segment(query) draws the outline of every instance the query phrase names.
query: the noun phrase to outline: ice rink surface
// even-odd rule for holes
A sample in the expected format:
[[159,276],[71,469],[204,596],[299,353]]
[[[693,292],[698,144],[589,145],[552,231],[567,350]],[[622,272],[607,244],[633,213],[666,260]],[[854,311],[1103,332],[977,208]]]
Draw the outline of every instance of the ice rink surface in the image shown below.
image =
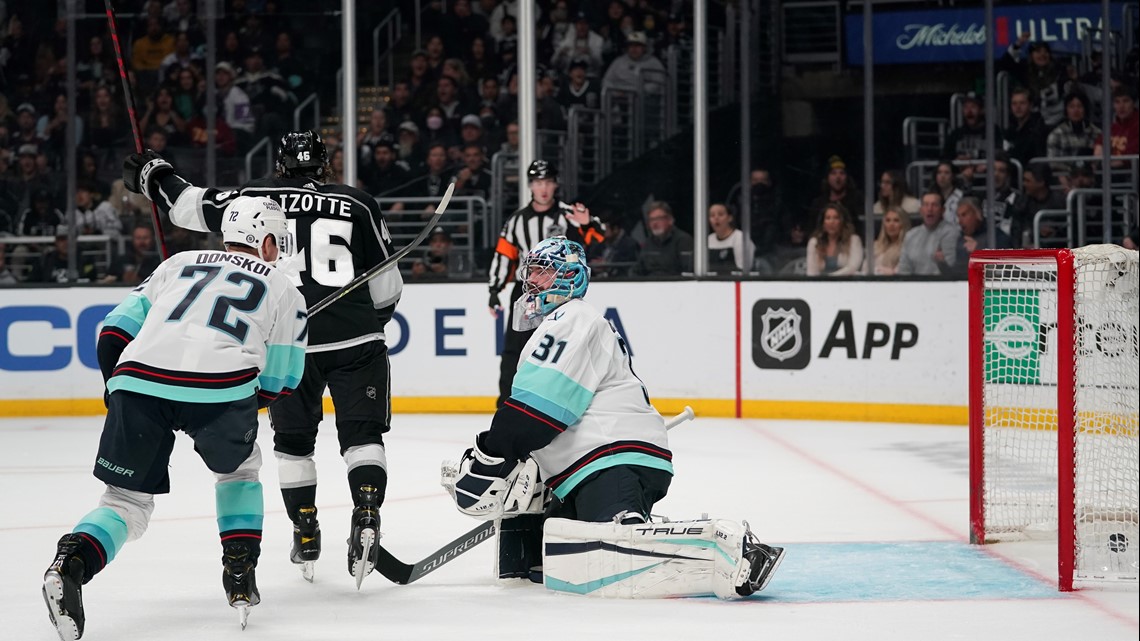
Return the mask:
[[[677,475],[668,496],[655,510],[676,520],[701,515],[748,520],[762,541],[788,546],[787,558],[767,590],[750,600],[728,603],[709,598],[648,601],[605,600],[551,593],[536,584],[492,579],[494,543],[485,543],[411,586],[396,586],[374,572],[357,592],[344,560],[351,503],[330,415],[318,442],[319,504],[325,550],[310,585],[287,560],[291,529],[281,504],[269,427],[264,417],[259,439],[265,455],[266,526],[258,579],[263,602],[253,609],[245,632],[223,598],[212,479],[185,436],[179,435],[170,469],[172,494],[159,497],[150,528],[142,539],[131,543],[84,589],[88,640],[368,640],[637,639],[972,640],[1137,639],[1140,611],[1136,588],[1091,587],[1065,596],[1056,591],[1055,544],[1039,542],[976,547],[967,546],[967,432],[960,427],[795,422],[699,418],[669,433]],[[59,538],[96,504],[103,487],[91,475],[102,419],[0,419],[0,497],[0,547],[4,555],[0,585],[0,640],[55,640],[38,587]],[[477,524],[458,512],[438,483],[439,461],[458,458],[490,416],[396,415],[387,442],[390,481],[382,516],[383,544],[400,559],[413,563]]]

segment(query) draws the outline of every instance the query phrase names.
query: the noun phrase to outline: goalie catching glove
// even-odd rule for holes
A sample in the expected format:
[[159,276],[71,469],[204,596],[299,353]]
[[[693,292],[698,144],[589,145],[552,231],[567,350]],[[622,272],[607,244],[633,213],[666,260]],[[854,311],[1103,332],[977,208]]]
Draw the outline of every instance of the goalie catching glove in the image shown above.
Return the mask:
[[508,463],[504,458],[493,456],[487,453],[482,445],[486,432],[477,437],[475,445],[466,451],[455,472],[454,486],[450,490],[458,508],[463,513],[481,520],[493,520],[503,516],[507,496],[521,464],[514,462]]
[[148,150],[143,153],[130,154],[124,162],[123,171],[123,177],[124,187],[132,192],[141,194],[153,201],[152,190],[152,185],[161,177],[174,172],[172,165],[153,150]]

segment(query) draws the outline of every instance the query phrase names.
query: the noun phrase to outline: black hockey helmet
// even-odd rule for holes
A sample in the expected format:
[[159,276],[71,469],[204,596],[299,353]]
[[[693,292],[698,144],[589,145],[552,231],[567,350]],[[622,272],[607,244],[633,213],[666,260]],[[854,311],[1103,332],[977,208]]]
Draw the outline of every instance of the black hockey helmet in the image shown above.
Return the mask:
[[558,181],[558,173],[556,168],[548,161],[539,159],[532,162],[529,166],[527,172],[527,177],[528,183],[540,179],[548,179]]
[[282,136],[278,149],[276,167],[278,175],[285,176],[292,176],[305,175],[319,178],[323,177],[325,168],[328,162],[327,150],[319,134],[310,130],[288,132]]

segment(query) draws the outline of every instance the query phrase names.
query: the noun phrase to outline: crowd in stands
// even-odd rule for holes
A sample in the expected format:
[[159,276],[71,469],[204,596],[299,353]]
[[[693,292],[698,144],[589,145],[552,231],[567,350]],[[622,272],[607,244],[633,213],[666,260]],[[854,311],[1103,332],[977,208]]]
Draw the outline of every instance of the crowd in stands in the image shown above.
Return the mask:
[[[1064,209],[1066,192],[1098,185],[1100,168],[1066,159],[1100,153],[1104,140],[1096,115],[1103,104],[1114,112],[1109,142],[1113,156],[1138,154],[1136,80],[1115,69],[1110,95],[1101,95],[1099,67],[1082,76],[1055,58],[1047,43],[1030,43],[1025,35],[1011,45],[998,65],[1015,77],[1006,128],[987,118],[981,98],[968,93],[962,103],[962,125],[947,134],[941,162],[927,185],[910,185],[902,168],[883,169],[870,213],[844,159],[829,157],[816,195],[806,208],[788,206],[771,170],[756,166],[747,185],[707,209],[709,269],[716,273],[890,274],[962,274],[967,254],[986,245],[988,218],[998,227],[997,246],[1028,247],[1033,216],[1040,210]],[[133,142],[105,22],[79,21],[78,112],[73,123],[78,144],[78,167],[67,168],[66,23],[35,21],[38,13],[0,4],[0,117],[0,285],[14,280],[49,283],[74,277],[63,260],[71,234],[111,238],[110,250],[93,260],[81,242],[77,278],[98,282],[136,282],[153,268],[155,247],[147,201],[124,190],[117,167]],[[358,186],[379,199],[392,222],[425,220],[448,183],[455,180],[458,194],[492,199],[492,161],[499,152],[512,157],[518,152],[518,0],[451,0],[424,2],[422,48],[401,52],[394,80],[357,134]],[[672,0],[542,0],[536,1],[538,66],[535,115],[538,129],[565,130],[572,106],[598,107],[602,89],[655,93],[667,89],[644,80],[661,71],[671,47],[691,48],[691,2]],[[299,51],[294,43],[307,18],[282,12],[274,0],[228,0],[217,33],[217,139],[219,157],[239,157],[264,137],[274,139],[291,127],[293,109],[319,86],[312,62],[315,51]],[[130,64],[145,146],[166,154],[202,149],[206,144],[205,29],[193,0],[140,0],[122,3],[119,32]],[[649,199],[638,212],[602,212],[607,238],[590,258],[600,277],[661,277],[693,271],[693,237],[677,226],[671,203]],[[452,231],[440,228],[407,274],[412,278],[446,278],[454,252]],[[993,160],[996,198],[986,204],[984,151],[987,127],[992,128],[1000,150]],[[164,226],[171,251],[200,247],[206,239]],[[334,180],[343,180],[344,151],[337,136],[326,134]],[[66,173],[77,174],[75,231],[68,228]],[[741,197],[750,198],[749,237],[737,218]],[[29,244],[4,240],[6,236],[55,239],[54,243]],[[866,215],[872,216],[874,234],[864,237]],[[1030,163],[1040,157],[1058,158],[1054,163]]]

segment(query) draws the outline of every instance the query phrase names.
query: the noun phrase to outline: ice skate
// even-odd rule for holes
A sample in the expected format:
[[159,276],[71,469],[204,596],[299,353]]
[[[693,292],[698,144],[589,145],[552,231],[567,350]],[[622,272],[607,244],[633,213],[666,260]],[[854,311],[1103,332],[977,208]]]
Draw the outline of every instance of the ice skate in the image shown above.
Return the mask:
[[298,509],[298,519],[293,528],[293,542],[290,557],[292,563],[299,565],[305,580],[313,583],[315,571],[315,561],[319,558],[321,549],[321,538],[319,524],[317,520],[317,508],[309,505]]
[[741,596],[747,596],[765,589],[771,580],[782,561],[786,550],[781,547],[771,546],[761,543],[749,528],[748,524],[745,520],[744,525],[746,530],[744,544],[743,556],[749,560],[751,565],[747,580],[737,587],[737,593]]
[[240,625],[244,631],[246,625],[250,608],[260,603],[260,596],[256,586],[255,573],[256,562],[251,557],[249,548],[242,543],[231,543],[224,546],[223,554],[223,584],[229,604],[238,610]]
[[361,586],[364,577],[372,571],[378,561],[379,553],[378,543],[380,536],[379,497],[376,487],[365,485],[360,488],[360,502],[353,511],[351,535],[348,541],[348,569],[350,574],[355,577],[357,589]]
[[85,619],[82,601],[82,587],[85,569],[83,560],[79,553],[82,539],[78,534],[68,534],[61,538],[58,545],[56,558],[45,574],[42,593],[49,612],[49,618],[63,641],[74,641],[82,637]]

